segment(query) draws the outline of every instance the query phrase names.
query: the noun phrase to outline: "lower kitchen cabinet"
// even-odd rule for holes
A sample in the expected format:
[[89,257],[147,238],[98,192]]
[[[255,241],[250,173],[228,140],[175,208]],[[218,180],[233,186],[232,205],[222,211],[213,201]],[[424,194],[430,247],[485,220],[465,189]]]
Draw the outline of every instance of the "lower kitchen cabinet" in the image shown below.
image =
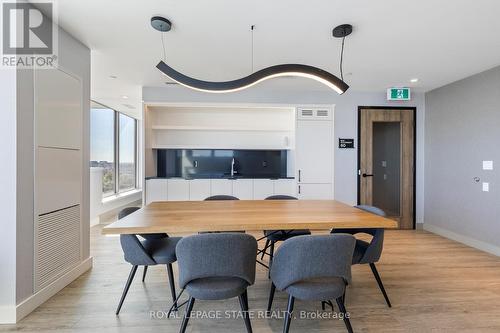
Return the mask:
[[238,179],[232,181],[232,195],[240,199],[241,200],[251,200],[253,199],[254,191],[254,180],[252,179]]
[[274,186],[274,195],[286,195],[290,196],[297,197],[297,188],[296,183],[294,179],[275,179],[277,180],[273,180]]
[[218,195],[233,195],[232,192],[232,182],[234,181],[227,179],[211,179],[211,196]]
[[[146,180],[146,187],[145,196],[146,204],[156,201],[185,201],[189,200],[196,201],[200,201],[212,195],[232,195],[242,200],[262,200],[273,195],[288,195],[297,197],[300,199],[332,199],[332,184],[300,184],[297,186],[295,179],[237,179],[233,180],[225,179],[199,179],[189,180],[178,178],[172,178],[170,179],[150,179]],[[300,193],[297,192],[300,187]]]
[[145,198],[146,204],[150,204],[151,202],[160,201],[168,201],[167,190],[167,179],[147,179],[146,182],[146,193]]
[[274,187],[273,180],[267,179],[254,179],[254,191],[253,196],[254,200],[262,200],[270,196],[274,195]]
[[188,181],[189,183],[189,200],[195,201],[199,201],[203,200],[211,195],[211,183],[210,179],[194,179]]
[[189,180],[181,179],[169,179],[167,180],[168,186],[168,200],[171,201],[185,201],[189,200],[190,196],[189,185]]

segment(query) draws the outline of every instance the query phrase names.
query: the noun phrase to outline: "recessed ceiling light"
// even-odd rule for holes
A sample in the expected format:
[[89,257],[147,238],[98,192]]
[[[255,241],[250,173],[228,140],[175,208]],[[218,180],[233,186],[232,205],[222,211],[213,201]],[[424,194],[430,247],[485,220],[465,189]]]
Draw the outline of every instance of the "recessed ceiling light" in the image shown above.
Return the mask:
[[420,80],[418,78],[414,78],[409,81],[412,83],[416,83]]
[[109,78],[113,79],[117,79],[118,77],[114,75],[110,75]]
[[129,97],[125,95],[120,96],[124,99],[128,99]]

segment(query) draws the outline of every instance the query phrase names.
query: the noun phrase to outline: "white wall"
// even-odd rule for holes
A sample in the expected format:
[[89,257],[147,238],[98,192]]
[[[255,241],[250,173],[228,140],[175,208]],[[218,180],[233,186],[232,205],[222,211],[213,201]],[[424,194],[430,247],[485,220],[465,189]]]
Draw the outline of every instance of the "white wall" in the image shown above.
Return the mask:
[[[500,228],[499,224],[500,206],[499,202],[500,194],[500,151],[499,147],[500,139],[500,66],[434,90],[426,95],[426,108],[427,112],[425,141],[426,147],[425,229],[456,240],[496,255],[500,255]],[[482,170],[483,160],[493,161],[494,170]],[[482,192],[482,182],[489,182],[489,192]],[[480,177],[480,182],[474,182],[474,177]]]
[[[417,110],[417,145],[416,160],[417,166],[416,171],[417,175],[416,188],[416,217],[417,223],[423,223],[423,214],[424,166],[423,162],[424,148],[423,142],[425,111],[425,99],[423,94],[417,93],[412,93],[412,100],[408,102],[392,102],[386,101],[386,91],[376,93],[370,92],[359,92],[351,90],[342,95],[329,91],[304,91],[295,89],[291,90],[278,90],[266,83],[239,92],[228,94],[214,94],[197,92],[180,86],[175,86],[163,88],[149,87],[143,87],[143,95],[144,103],[183,103],[187,104],[196,103],[206,105],[222,103],[235,104],[260,104],[264,105],[275,104],[297,106],[311,104],[335,104],[335,140],[334,145],[338,148],[338,138],[355,138],[357,143],[357,124],[358,106],[415,106]],[[334,177],[335,181],[335,199],[353,205],[357,202],[357,149],[343,150],[336,148],[335,153]]]
[[16,300],[16,193],[16,84],[16,71],[8,69],[0,69],[0,108],[2,111],[2,120],[0,123],[0,142],[1,146],[0,151],[0,185],[2,190],[0,192],[0,210],[2,214],[0,221],[0,228],[3,236],[0,246],[0,322],[11,322],[15,321],[16,314],[15,310]]

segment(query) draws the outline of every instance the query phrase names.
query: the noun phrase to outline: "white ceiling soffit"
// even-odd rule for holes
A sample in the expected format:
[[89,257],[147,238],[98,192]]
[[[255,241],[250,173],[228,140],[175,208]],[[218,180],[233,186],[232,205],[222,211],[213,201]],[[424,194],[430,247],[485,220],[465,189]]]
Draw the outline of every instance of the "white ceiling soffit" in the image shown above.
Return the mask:
[[[345,79],[354,91],[382,91],[391,86],[410,86],[420,91],[427,91],[490,68],[500,65],[500,21],[498,17],[500,1],[490,0],[426,0],[412,1],[390,0],[341,0],[256,0],[252,1],[216,0],[207,1],[179,0],[97,0],[75,1],[57,1],[60,25],[92,49],[92,97],[107,105],[128,110],[123,104],[134,105],[141,114],[141,86],[165,86],[166,78],[154,67],[163,56],[160,33],[152,29],[149,23],[151,16],[162,14],[173,22],[173,29],[164,35],[167,63],[179,71],[196,78],[216,81],[229,80],[248,75],[251,71],[251,25],[255,23],[254,42],[254,69],[285,63],[305,63],[327,70],[337,75],[341,41],[330,36],[332,28],[343,23],[354,24],[354,32],[346,40],[344,69]],[[306,79],[280,79],[269,85],[276,89],[329,90],[320,84]],[[419,78],[418,83],[410,83],[411,78]]]

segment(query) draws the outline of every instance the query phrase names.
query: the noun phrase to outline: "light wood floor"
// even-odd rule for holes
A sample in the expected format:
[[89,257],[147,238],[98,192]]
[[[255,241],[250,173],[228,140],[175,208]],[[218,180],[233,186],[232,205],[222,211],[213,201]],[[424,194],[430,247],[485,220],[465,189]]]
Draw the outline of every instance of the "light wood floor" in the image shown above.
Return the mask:
[[[500,332],[500,259],[430,233],[419,231],[391,231],[387,233],[383,256],[378,268],[394,307],[388,309],[368,266],[354,266],[353,271],[353,282],[347,293],[347,308],[351,315],[351,321],[355,332]],[[180,319],[150,319],[150,311],[166,310],[171,303],[166,271],[161,266],[151,267],[144,284],[137,275],[119,317],[115,316],[114,312],[130,268],[123,260],[118,238],[101,236],[98,226],[91,229],[91,242],[94,267],[16,325],[0,326],[0,331],[101,332],[178,332]],[[237,319],[205,320],[192,318],[187,332],[245,332],[243,321]],[[291,332],[346,332],[343,322],[335,319],[301,320],[292,321]],[[263,268],[258,267],[256,284],[249,289],[250,308],[254,310],[265,310],[270,283]],[[253,319],[254,332],[281,332],[283,323],[281,319]],[[239,310],[237,299],[220,302],[198,302],[193,310]],[[295,311],[312,311],[321,310],[319,302],[303,302],[297,301]],[[275,300],[275,308],[285,310],[286,294],[278,293]]]

